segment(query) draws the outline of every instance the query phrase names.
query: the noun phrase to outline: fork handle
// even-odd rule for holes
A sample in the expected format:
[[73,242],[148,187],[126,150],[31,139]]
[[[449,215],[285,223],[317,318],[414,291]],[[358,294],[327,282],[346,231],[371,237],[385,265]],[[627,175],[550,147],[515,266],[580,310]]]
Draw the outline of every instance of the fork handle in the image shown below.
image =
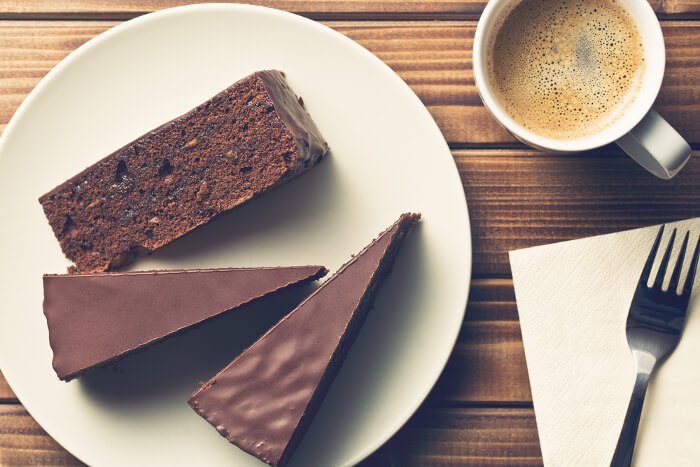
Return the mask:
[[642,411],[645,396],[650,376],[648,372],[638,372],[625,419],[624,420],[621,432],[611,464],[611,467],[630,467],[633,455],[639,423]]

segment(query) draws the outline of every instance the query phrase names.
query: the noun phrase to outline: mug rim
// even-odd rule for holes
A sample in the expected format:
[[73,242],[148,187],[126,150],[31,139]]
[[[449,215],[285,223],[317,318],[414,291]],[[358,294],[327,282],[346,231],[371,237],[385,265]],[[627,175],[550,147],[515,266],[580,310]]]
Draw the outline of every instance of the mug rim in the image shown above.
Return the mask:
[[[623,2],[623,8],[628,12],[639,29],[645,45],[653,44],[656,52],[645,50],[646,68],[639,93],[619,118],[599,132],[586,137],[568,140],[561,140],[544,137],[527,129],[513,119],[503,108],[493,94],[486,70],[486,50],[492,27],[507,5],[524,0],[490,0],[483,11],[476,28],[473,46],[473,68],[475,84],[480,97],[486,108],[503,127],[519,140],[538,149],[554,152],[580,152],[600,147],[612,143],[631,131],[644,117],[650,110],[660,91],[665,69],[666,58],[664,38],[659,21],[650,4],[644,0],[628,0]],[[645,21],[643,34],[639,14]],[[629,111],[637,112],[630,117]]]

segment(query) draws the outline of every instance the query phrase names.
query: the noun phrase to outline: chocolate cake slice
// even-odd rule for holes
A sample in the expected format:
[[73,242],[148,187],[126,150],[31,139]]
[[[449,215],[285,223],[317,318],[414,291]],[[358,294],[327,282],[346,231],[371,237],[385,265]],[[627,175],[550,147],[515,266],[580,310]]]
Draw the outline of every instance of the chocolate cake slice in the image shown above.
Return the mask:
[[420,216],[416,214],[404,214],[398,221],[341,268],[318,289],[225,368],[197,390],[187,402],[233,444],[273,466],[285,464],[321,403],[351,344],[355,338],[382,281],[389,271],[402,239]]
[[301,266],[297,267],[222,269],[203,269],[67,275],[44,275],[44,312],[48,324],[50,344],[53,351],[53,366],[59,378],[67,381],[92,368],[107,364],[135,351],[248,303],[293,286],[298,286],[324,276],[328,271],[322,266]]
[[290,89],[282,72],[272,70],[257,72],[239,81],[189,112],[147,133],[99,161],[44,195],[39,200],[65,255],[75,262],[75,272],[98,272],[116,268],[129,262],[137,252],[157,249],[221,214],[301,174],[319,162],[328,151],[328,146],[303,106],[303,101]]

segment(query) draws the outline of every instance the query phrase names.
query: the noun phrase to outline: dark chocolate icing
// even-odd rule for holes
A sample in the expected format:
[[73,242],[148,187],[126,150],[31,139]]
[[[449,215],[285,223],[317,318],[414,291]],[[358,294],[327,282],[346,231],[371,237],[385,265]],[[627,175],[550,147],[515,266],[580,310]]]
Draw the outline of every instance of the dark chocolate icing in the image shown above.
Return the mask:
[[79,375],[87,369],[109,362],[152,343],[247,303],[290,286],[297,285],[322,277],[328,271],[322,266],[234,269],[204,269],[44,276],[44,312],[48,323],[50,343],[54,353],[53,366],[60,379],[68,380]]
[[289,130],[297,141],[300,162],[313,164],[324,156],[330,147],[320,133],[317,127],[304,108],[302,98],[295,98],[295,94],[290,88],[284,77],[284,73],[276,70],[267,70],[256,73],[264,83],[268,92],[272,97],[275,108]]
[[396,223],[340,269],[317,290],[241,355],[193,394],[189,401],[190,405],[232,443],[273,466],[284,464],[296,445],[322,400],[369,308],[377,289],[393,260],[401,239],[418,219],[418,215],[404,214]]

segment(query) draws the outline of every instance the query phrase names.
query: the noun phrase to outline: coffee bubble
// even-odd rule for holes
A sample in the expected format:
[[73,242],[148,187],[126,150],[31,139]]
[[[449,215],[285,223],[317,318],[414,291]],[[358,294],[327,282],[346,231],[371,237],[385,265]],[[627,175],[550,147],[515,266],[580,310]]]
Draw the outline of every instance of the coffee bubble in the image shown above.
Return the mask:
[[645,68],[642,40],[636,23],[616,0],[523,0],[503,16],[503,20],[493,30],[488,43],[488,74],[498,100],[507,113],[517,122],[534,133],[553,139],[565,140],[586,137],[597,133],[616,121],[639,92]]

